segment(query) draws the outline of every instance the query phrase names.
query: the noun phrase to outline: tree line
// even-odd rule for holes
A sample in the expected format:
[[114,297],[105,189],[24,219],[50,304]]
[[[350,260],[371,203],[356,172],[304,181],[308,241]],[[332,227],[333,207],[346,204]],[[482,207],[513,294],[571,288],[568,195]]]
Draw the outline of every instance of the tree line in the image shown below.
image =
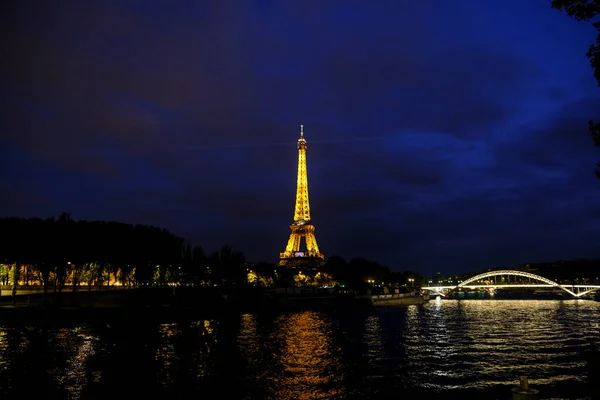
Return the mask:
[[418,276],[412,273],[395,273],[377,263],[363,259],[354,259],[347,263],[342,258],[335,256],[329,258],[324,266],[317,271],[278,267],[272,263],[247,264],[244,254],[227,246],[208,254],[201,246],[192,244],[165,229],[152,226],[134,225],[116,222],[73,220],[69,213],[63,213],[57,218],[0,218],[0,285],[11,286],[15,290],[20,286],[42,285],[44,293],[50,291],[59,292],[68,286],[74,290],[90,290],[104,286],[145,287],[165,287],[171,285],[200,286],[207,285],[240,285],[275,286],[342,285],[349,288],[363,289],[369,286],[406,282],[408,275]]
[[0,284],[16,286],[21,285],[42,284],[45,293],[51,288],[60,292],[65,285],[72,286],[74,291],[85,285],[89,291],[92,287],[110,284],[132,287],[155,286],[166,286],[173,283],[193,285],[241,281],[245,276],[245,260],[243,254],[226,246],[208,256],[201,246],[194,246],[165,229],[152,226],[136,225],[115,222],[74,220],[65,212],[57,218],[0,218]]
[[417,287],[423,284],[424,280],[423,276],[413,271],[395,272],[377,262],[368,260],[364,258],[355,258],[346,262],[341,256],[333,255],[327,259],[324,265],[313,271],[308,267],[295,269],[284,267],[279,267],[275,264],[269,263],[261,263],[249,266],[249,278],[251,282],[257,281],[264,285],[268,285],[272,282],[280,286],[342,286],[349,289],[362,291],[376,287],[390,286],[397,287]]

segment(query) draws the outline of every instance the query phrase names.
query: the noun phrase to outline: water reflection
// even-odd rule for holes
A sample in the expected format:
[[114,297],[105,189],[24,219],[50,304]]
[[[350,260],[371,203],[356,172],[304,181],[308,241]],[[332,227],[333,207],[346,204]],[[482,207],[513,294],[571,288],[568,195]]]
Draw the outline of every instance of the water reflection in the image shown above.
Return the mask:
[[241,351],[248,362],[249,365],[255,365],[260,362],[262,343],[261,338],[258,334],[258,325],[257,316],[250,314],[246,314],[241,316],[241,325],[238,337],[238,341]]
[[342,388],[337,384],[344,378],[343,373],[340,369],[338,350],[332,340],[332,331],[330,319],[320,313],[314,312],[300,312],[281,317],[277,334],[285,343],[279,356],[281,368],[280,374],[271,378],[277,384],[276,390],[271,393],[273,399],[298,399],[302,400],[328,398],[343,396]]
[[79,399],[85,386],[100,379],[101,372],[90,369],[88,363],[90,358],[97,354],[98,336],[88,332],[81,326],[54,329],[27,327],[0,327],[0,398],[13,398],[14,394],[18,392],[21,398],[34,397],[42,394],[48,397]]
[[[547,385],[559,387],[565,382],[581,382],[585,378],[584,361],[579,355],[588,340],[598,340],[598,331],[593,331],[587,318],[598,317],[598,306],[591,303],[549,301],[473,300],[465,301],[445,300],[441,302],[431,302],[425,306],[427,318],[421,322],[427,331],[423,334],[427,339],[425,343],[412,342],[413,350],[408,354],[411,364],[425,366],[416,374],[421,382],[431,381],[422,385],[446,390],[450,388],[477,389],[491,388],[513,382],[520,375],[529,375],[531,385]],[[407,342],[414,336],[409,328]]]
[[28,327],[0,326],[0,398],[106,399],[111,397],[128,398],[178,398],[211,397],[210,393],[219,393],[219,397],[235,399],[428,398],[432,396],[472,398],[505,398],[521,374],[529,376],[531,385],[540,388],[549,398],[586,397],[585,366],[581,353],[592,341],[600,345],[600,303],[586,301],[440,300],[428,304],[330,313],[308,312],[227,316],[213,320],[184,321],[166,324],[114,324]]
[[157,349],[156,354],[156,360],[160,368],[158,375],[158,379],[162,387],[169,387],[173,382],[172,376],[176,367],[179,365],[179,358],[175,351],[175,341],[182,331],[178,328],[176,324],[162,324],[158,327],[161,337],[160,344]]
[[[0,328],[0,354],[6,354],[7,351],[9,347],[7,336],[8,336],[7,329],[5,328]],[[4,370],[8,369],[9,358],[5,357],[0,357],[0,375]]]
[[383,349],[381,333],[381,330],[379,322],[379,315],[370,316],[366,319],[365,324],[365,329],[363,335],[363,341],[365,342],[367,350],[367,356],[371,359],[377,361],[382,355]]
[[102,371],[92,371],[88,374],[88,360],[96,355],[99,337],[82,326],[72,328],[62,328],[49,335],[50,347],[56,351],[54,358],[59,361],[47,371],[56,380],[56,387],[63,389],[71,399],[79,399],[82,391],[88,382],[94,383],[98,383],[102,376]]

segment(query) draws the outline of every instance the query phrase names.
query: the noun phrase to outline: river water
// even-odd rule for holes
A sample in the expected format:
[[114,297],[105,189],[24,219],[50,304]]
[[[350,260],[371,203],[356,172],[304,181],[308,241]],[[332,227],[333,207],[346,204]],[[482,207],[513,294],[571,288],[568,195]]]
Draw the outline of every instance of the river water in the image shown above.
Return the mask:
[[64,399],[156,398],[183,399],[191,398],[264,399],[345,399],[458,397],[465,398],[510,399],[510,388],[517,384],[520,375],[527,375],[531,386],[540,390],[543,398],[587,398],[586,365],[581,353],[593,342],[600,346],[600,303],[587,300],[444,300],[436,299],[425,304],[332,312],[307,311],[281,314],[250,314],[193,322],[143,325],[131,323],[83,325],[6,326],[0,320],[0,399],[20,399],[38,397]]

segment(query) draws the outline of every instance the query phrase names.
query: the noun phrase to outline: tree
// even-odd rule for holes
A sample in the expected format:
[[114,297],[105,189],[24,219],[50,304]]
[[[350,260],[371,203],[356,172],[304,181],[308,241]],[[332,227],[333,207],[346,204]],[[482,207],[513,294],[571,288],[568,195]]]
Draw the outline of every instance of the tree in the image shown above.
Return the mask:
[[191,282],[196,285],[201,284],[208,279],[206,271],[206,253],[201,246],[195,246],[192,251],[191,260],[191,270],[186,271],[186,275]]
[[[571,17],[578,21],[590,21],[597,17],[600,13],[600,0],[552,0],[552,7],[560,11],[564,11]],[[591,45],[586,55],[589,59],[594,72],[594,76],[597,82],[600,87],[600,21],[595,21],[593,24],[597,31],[596,43]],[[600,123],[594,123],[591,119],[588,124],[595,145],[600,147]],[[600,180],[600,161],[597,165],[596,175]]]
[[212,254],[209,260],[211,271],[211,281],[215,284],[221,284],[225,283],[229,285],[234,284],[232,285],[246,284],[247,270],[243,253],[232,250],[229,246],[225,245],[218,251]]
[[12,289],[13,305],[15,302],[15,295],[16,297],[20,276],[20,271],[21,267],[18,262],[13,265],[12,272]]
[[[99,289],[111,278],[128,287],[162,287],[176,283],[193,286],[204,285],[209,277],[216,283],[240,286],[246,284],[247,267],[243,253],[224,246],[209,259],[201,246],[193,246],[167,230],[151,226],[125,224],[114,222],[72,220],[69,213],[63,213],[57,218],[0,218],[0,284],[17,286],[19,274],[14,275],[15,268],[21,269],[25,283],[43,284],[44,294],[52,284],[55,292],[60,292],[66,284],[77,290],[82,283],[87,283],[87,290],[91,291],[95,285]],[[273,266],[268,266],[266,278],[260,283],[272,285]]]
[[333,286],[338,283],[334,280],[332,275],[321,271],[316,274],[314,280],[314,284],[318,286]]

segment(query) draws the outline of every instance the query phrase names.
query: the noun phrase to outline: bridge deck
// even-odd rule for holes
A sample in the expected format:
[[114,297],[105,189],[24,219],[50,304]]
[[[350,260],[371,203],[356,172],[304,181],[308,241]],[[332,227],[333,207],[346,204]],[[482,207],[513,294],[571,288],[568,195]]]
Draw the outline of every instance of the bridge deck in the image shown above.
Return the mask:
[[[471,289],[478,288],[493,288],[516,287],[544,287],[549,288],[553,287],[562,288],[566,288],[570,289],[574,288],[599,289],[600,285],[567,285],[535,284],[483,284],[479,285],[469,285],[459,286],[462,288],[467,288]],[[434,290],[455,289],[459,287],[457,284],[453,286],[436,286],[422,287],[422,289],[429,290]]]

